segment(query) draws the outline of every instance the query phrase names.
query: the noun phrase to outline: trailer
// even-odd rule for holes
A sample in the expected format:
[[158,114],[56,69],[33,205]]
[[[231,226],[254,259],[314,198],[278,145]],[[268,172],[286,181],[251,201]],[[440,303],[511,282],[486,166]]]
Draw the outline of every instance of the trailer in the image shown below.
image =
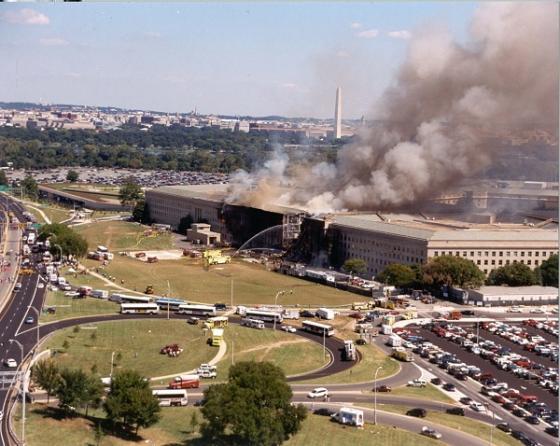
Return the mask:
[[392,327],[393,326],[384,324],[384,325],[381,326],[381,333],[385,335],[389,335],[392,334]]
[[109,295],[109,292],[106,290],[98,290],[100,289],[91,291],[91,296],[96,298],[103,299],[108,299]]
[[335,319],[335,315],[334,310],[325,308],[319,308],[316,312],[316,316],[322,319],[331,320]]
[[387,339],[386,344],[387,345],[391,347],[401,347],[402,345],[402,339],[398,336],[396,335],[392,335]]
[[344,343],[344,359],[347,361],[355,361],[357,358],[357,353],[355,345],[353,341],[351,340],[345,340]]
[[364,423],[364,415],[362,410],[346,407],[342,407],[336,414],[332,415],[332,419],[340,423],[345,425],[349,425],[359,427],[363,427]]

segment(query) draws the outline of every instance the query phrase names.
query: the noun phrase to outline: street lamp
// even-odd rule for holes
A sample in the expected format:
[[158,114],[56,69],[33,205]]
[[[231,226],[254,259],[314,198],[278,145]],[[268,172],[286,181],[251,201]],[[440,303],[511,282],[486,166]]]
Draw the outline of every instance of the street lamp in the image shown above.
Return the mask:
[[[293,290],[281,290],[277,292],[275,296],[275,306],[276,308],[277,304],[278,297],[287,293],[292,294],[293,292]],[[274,317],[273,326],[273,330],[277,329],[276,328],[276,317]]]
[[114,358],[115,352],[113,351],[111,355],[111,359],[110,376],[112,382],[113,368],[114,362]]
[[36,347],[38,347],[40,339],[39,322],[40,314],[38,310],[34,307],[30,305],[28,306],[28,310],[32,310],[35,312],[36,316]]
[[376,386],[377,380],[377,376],[378,372],[382,369],[382,366],[379,366],[376,370],[374,376],[374,425],[378,424],[377,423],[376,418],[377,413],[376,409],[377,401],[377,384]]

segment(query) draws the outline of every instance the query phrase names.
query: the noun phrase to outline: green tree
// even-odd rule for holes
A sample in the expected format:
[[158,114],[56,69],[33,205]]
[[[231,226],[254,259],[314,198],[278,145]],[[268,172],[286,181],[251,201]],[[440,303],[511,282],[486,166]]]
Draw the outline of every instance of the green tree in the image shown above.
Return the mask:
[[137,201],[132,212],[133,220],[143,224],[151,224],[152,222],[148,203],[143,199]]
[[240,362],[230,368],[228,382],[224,384],[214,385],[205,390],[204,395],[206,401],[202,409],[202,413],[205,419],[201,431],[207,442],[211,443],[224,435],[226,431],[231,432],[245,444],[251,445],[268,446],[279,445],[300,429],[302,421],[306,418],[306,409],[302,406],[295,407],[290,404],[292,392],[281,369],[273,364],[266,362]]
[[97,408],[101,404],[102,398],[104,391],[103,385],[99,377],[94,374],[88,376],[84,384],[85,388],[84,400],[82,402],[86,408],[85,416],[88,417],[88,411],[89,407]]
[[105,401],[104,406],[108,419],[115,423],[122,423],[126,429],[137,432],[140,427],[148,427],[156,423],[159,419],[160,408],[157,398],[153,396],[148,381],[135,371],[129,370],[124,370],[117,373],[112,377],[110,391]]
[[79,174],[77,171],[73,170],[69,170],[66,177],[66,180],[72,183],[76,182],[79,178]]
[[1,170],[0,171],[0,185],[4,186],[8,186],[9,185],[9,181],[7,177],[4,169],[3,169]]
[[68,349],[70,345],[67,339],[65,339],[62,345],[63,349],[66,350]]
[[553,254],[538,267],[537,274],[541,281],[542,285],[547,286],[551,286],[558,287],[559,283],[558,266],[558,254]]
[[366,262],[362,259],[357,258],[353,258],[345,261],[342,267],[342,270],[350,274],[351,273],[360,274],[366,271]]
[[119,192],[119,197],[122,205],[126,206],[131,205],[135,205],[143,196],[142,188],[131,176],[125,180],[124,184],[120,187]]
[[60,379],[59,370],[57,366],[53,360],[49,358],[49,359],[40,360],[33,366],[31,375],[33,380],[47,393],[47,403],[48,405],[51,395],[55,394]]
[[[44,241],[48,239],[51,245],[54,249],[55,254],[60,255],[60,254],[68,256],[71,255],[79,258],[84,257],[87,253],[88,247],[87,240],[80,234],[79,234],[72,229],[60,223],[54,223],[41,226],[38,239]],[[59,248],[54,248],[58,246]]]
[[472,261],[458,256],[440,256],[432,258],[422,269],[424,285],[433,287],[450,286],[455,286],[473,288],[478,288],[484,283],[485,275]]
[[182,235],[186,235],[187,229],[191,229],[190,228],[193,223],[193,219],[191,215],[187,214],[186,216],[182,217],[179,223],[177,231]]
[[495,269],[491,271],[486,281],[487,285],[498,285],[496,286],[505,285],[514,287],[517,286],[527,286],[534,285],[538,283],[537,275],[533,272],[529,266],[521,263],[513,263]]
[[38,196],[38,185],[34,178],[30,175],[28,175],[21,181],[21,185],[23,192],[24,195],[33,199],[36,199]]
[[411,266],[402,264],[390,264],[380,273],[376,276],[376,280],[400,288],[409,288],[417,281],[417,273]]
[[56,391],[56,395],[59,401],[59,407],[62,408],[66,415],[73,415],[76,408],[85,404],[88,398],[87,391],[87,383],[88,375],[79,369],[69,369],[65,368],[60,373],[60,379]]

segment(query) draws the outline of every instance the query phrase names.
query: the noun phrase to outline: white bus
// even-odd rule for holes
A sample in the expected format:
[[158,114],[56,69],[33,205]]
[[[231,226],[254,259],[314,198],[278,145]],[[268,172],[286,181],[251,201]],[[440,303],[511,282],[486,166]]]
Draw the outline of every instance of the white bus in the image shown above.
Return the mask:
[[211,317],[216,316],[216,311],[214,306],[204,305],[200,305],[184,304],[179,306],[177,312],[179,314],[184,314],[198,316],[206,316]]
[[151,298],[147,296],[141,296],[129,295],[117,293],[112,293],[109,299],[109,300],[121,303],[149,303],[151,302]]
[[169,310],[172,311],[177,311],[181,305],[185,305],[187,303],[184,301],[179,299],[169,298],[156,298],[155,303],[159,305],[162,310],[167,310],[169,305]]
[[265,327],[264,322],[261,320],[247,318],[243,318],[241,321],[241,325],[244,326],[251,327],[249,328],[264,329]]
[[324,335],[329,337],[334,335],[334,329],[331,325],[310,321],[302,321],[302,329],[311,333],[318,334],[322,336]]
[[159,406],[186,406],[188,403],[187,391],[184,389],[165,389],[161,390],[152,390],[153,395],[157,397],[159,401]]
[[154,303],[121,303],[121,314],[158,314],[159,310],[159,306]]
[[251,309],[247,309],[245,315],[248,318],[257,319],[261,320],[265,322],[274,322],[275,318],[277,323],[281,323],[283,320],[281,313],[271,311],[267,311]]

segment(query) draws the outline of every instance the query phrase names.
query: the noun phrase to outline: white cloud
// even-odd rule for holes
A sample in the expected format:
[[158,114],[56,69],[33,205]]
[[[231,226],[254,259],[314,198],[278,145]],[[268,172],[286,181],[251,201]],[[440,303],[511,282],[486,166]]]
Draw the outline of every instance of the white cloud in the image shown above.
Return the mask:
[[154,38],[159,38],[161,37],[161,33],[153,31],[148,31],[143,34],[147,37]]
[[392,38],[399,39],[408,39],[411,37],[411,33],[409,31],[405,30],[399,30],[397,31],[391,31],[387,33],[388,36]]
[[362,24],[358,22],[354,22],[349,26],[353,29],[360,29],[362,26]]
[[50,22],[49,18],[45,15],[35,10],[27,8],[17,10],[7,11],[0,15],[0,18],[4,21],[13,24],[36,25],[48,25]]
[[336,52],[336,56],[340,58],[346,58],[350,57],[350,53],[347,53],[349,52],[342,50],[340,50]]
[[69,45],[69,42],[62,38],[55,37],[51,38],[41,38],[38,42],[43,46],[65,46]]
[[368,38],[368,39],[377,37],[379,33],[379,30],[375,29],[370,29],[368,30],[362,31],[356,34],[357,37],[364,38]]

